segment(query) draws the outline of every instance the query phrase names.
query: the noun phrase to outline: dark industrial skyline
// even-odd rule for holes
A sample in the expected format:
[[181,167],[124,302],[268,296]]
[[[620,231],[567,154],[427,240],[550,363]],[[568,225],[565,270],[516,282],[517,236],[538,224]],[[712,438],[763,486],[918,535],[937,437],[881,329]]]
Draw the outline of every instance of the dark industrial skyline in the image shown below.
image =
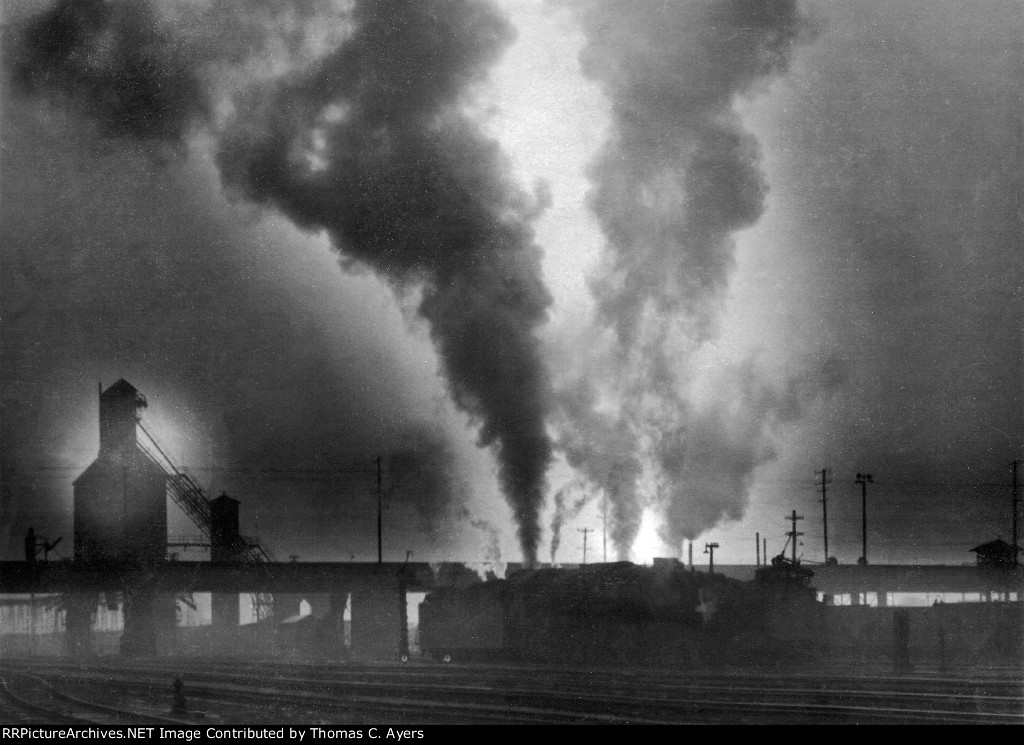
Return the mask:
[[312,3],[76,3],[23,0],[5,12],[0,227],[0,456],[4,474],[0,555],[15,558],[24,529],[70,534],[70,483],[96,455],[96,385],[126,378],[149,398],[145,424],[214,496],[224,490],[241,500],[243,525],[283,558],[375,558],[375,458],[385,462],[385,551],[390,559],[547,560],[579,561],[581,529],[592,529],[587,558],[600,557],[606,506],[609,557],[685,556],[686,541],[717,544],[715,563],[753,562],[755,530],[780,551],[791,509],[803,515],[801,556],[823,559],[818,470],[828,467],[829,552],[849,564],[861,554],[861,489],[854,476],[868,471],[869,560],[969,562],[969,548],[997,536],[1010,539],[1010,461],[1024,456],[1021,119],[1024,24],[1016,2],[746,2],[625,5],[614,2],[552,2]]

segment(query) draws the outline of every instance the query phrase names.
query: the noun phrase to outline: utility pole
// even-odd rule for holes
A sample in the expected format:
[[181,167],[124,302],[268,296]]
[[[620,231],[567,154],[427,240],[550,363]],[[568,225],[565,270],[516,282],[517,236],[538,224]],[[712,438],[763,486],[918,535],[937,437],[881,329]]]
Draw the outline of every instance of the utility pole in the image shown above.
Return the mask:
[[865,565],[868,563],[867,554],[867,529],[866,506],[866,485],[873,482],[872,474],[857,473],[855,483],[862,485],[862,556],[858,563]]
[[1018,565],[1018,505],[1019,501],[1018,490],[1018,481],[1017,477],[1018,469],[1018,460],[1014,459],[1012,463],[1012,492],[1013,516],[1012,533],[1013,561],[1014,565]]
[[583,564],[586,565],[587,547],[587,534],[593,530],[589,528],[583,528],[581,529],[577,529],[578,531],[583,533],[584,542],[583,543]]
[[757,532],[755,536],[756,560],[756,565],[759,566],[761,565],[761,541],[759,532]]
[[829,556],[828,544],[827,501],[827,485],[831,483],[828,477],[828,468],[824,468],[815,474],[820,473],[821,479],[821,488],[822,496],[821,500],[823,511],[824,541],[824,558],[827,565]]
[[690,538],[689,543],[688,560],[689,566],[691,573],[694,572],[693,557],[693,540]]
[[378,506],[377,515],[377,535],[378,563],[382,563],[382,513],[383,501],[382,478],[382,459],[379,455],[376,460],[376,471]]
[[805,534],[797,531],[797,520],[804,520],[803,516],[798,516],[794,510],[789,518],[792,522],[792,531],[786,534],[792,538],[792,562],[795,566],[797,562],[797,538]]
[[769,563],[767,551],[767,539],[763,537],[762,542],[762,555],[764,559],[764,564],[766,567]]
[[714,568],[714,549],[719,547],[719,543],[706,543],[704,553],[709,554],[709,574],[713,574]]

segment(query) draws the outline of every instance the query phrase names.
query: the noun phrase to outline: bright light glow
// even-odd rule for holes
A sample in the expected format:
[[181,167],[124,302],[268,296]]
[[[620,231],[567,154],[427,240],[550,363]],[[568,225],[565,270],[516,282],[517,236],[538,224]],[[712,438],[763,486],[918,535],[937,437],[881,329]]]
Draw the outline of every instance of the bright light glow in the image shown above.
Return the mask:
[[658,536],[658,526],[659,520],[653,511],[648,509],[644,511],[639,531],[631,552],[631,558],[635,563],[650,564],[654,558],[673,557],[677,554],[670,550]]

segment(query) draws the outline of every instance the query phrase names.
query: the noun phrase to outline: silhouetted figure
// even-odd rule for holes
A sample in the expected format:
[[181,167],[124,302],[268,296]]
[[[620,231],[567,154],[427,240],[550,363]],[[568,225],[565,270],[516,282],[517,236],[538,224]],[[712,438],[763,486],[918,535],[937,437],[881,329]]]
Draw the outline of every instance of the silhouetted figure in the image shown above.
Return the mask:
[[172,714],[185,714],[187,710],[186,699],[185,699],[183,682],[180,678],[176,678],[173,683],[173,697]]
[[37,548],[37,541],[33,527],[29,527],[25,536],[24,542],[25,552],[25,562],[35,563]]

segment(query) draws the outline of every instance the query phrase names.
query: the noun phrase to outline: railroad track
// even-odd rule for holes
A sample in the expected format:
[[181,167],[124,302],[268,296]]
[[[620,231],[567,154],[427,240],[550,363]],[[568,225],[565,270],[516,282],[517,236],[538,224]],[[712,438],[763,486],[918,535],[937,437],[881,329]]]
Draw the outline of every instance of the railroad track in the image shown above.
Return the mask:
[[22,670],[5,668],[0,671],[0,698],[4,705],[0,712],[0,721],[5,725],[43,724],[48,725],[85,725],[98,726],[121,725],[155,725],[180,726],[184,722],[180,719],[164,716],[152,711],[148,712],[121,706],[111,705],[110,700],[105,703],[71,694],[50,679]]
[[956,723],[1024,723],[1024,686],[1018,677],[999,678],[705,674],[665,671],[595,671],[473,666],[308,666],[293,664],[213,664],[187,669],[188,661],[151,661],[141,673],[112,661],[86,667],[59,663],[36,666],[34,674],[82,697],[101,680],[103,690],[120,700],[157,706],[161,695],[167,703],[170,679],[179,674],[186,678],[190,705],[199,710],[190,715],[211,723],[403,724],[524,722],[655,723],[709,722]]

